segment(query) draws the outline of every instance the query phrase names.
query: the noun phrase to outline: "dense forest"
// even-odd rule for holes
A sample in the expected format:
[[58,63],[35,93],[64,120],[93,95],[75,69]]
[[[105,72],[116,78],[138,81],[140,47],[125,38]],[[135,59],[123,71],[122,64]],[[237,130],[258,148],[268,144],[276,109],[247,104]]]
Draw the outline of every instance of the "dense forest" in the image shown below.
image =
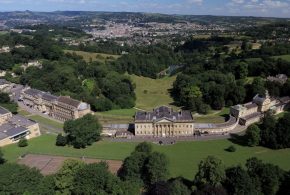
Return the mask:
[[[59,44],[48,36],[38,33],[31,37],[21,36],[17,34],[11,34],[0,36],[0,45],[8,45],[14,49],[9,53],[0,53],[0,70],[11,70],[18,76],[18,80],[14,78],[10,75],[6,75],[6,79],[26,85],[45,91],[49,91],[55,94],[64,95],[69,95],[80,100],[86,101],[92,105],[92,109],[97,110],[109,110],[113,108],[132,108],[135,104],[134,86],[129,77],[119,73],[109,66],[95,62],[87,63],[79,56],[72,54],[65,54]],[[26,63],[31,60],[35,60],[36,59],[42,59],[42,68],[36,67],[30,67],[25,71],[17,64]],[[25,45],[25,48],[14,48],[16,44],[21,44]]]

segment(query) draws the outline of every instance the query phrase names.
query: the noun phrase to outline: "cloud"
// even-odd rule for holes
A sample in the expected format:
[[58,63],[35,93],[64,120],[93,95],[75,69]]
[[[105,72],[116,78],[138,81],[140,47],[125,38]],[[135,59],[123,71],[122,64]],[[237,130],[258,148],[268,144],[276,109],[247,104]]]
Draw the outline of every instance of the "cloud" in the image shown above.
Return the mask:
[[233,0],[231,1],[235,4],[241,4],[245,2],[244,0]]
[[188,5],[189,4],[193,4],[202,5],[203,4],[203,0],[187,0]]

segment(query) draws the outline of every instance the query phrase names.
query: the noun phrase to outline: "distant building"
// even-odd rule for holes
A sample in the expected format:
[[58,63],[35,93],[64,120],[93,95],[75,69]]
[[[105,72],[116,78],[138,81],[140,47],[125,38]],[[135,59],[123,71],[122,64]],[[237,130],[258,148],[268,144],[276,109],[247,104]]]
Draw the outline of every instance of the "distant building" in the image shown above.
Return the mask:
[[160,107],[156,108],[151,112],[147,112],[139,111],[135,114],[135,136],[146,136],[163,137],[186,136],[194,136],[193,118],[190,111],[182,110],[178,112],[169,107],[165,106]]
[[11,51],[11,50],[9,46],[2,46],[2,48],[0,48],[0,53],[7,53]]
[[5,77],[7,72],[4,70],[0,70],[0,77]]
[[89,104],[76,100],[73,99],[67,96],[60,96],[60,97],[52,95],[52,94],[35,89],[33,89],[27,88],[29,89],[24,89],[21,94],[20,100],[22,100],[25,105],[28,106],[33,109],[46,114],[51,117],[61,121],[71,120],[83,117],[85,115],[91,112]]
[[21,138],[23,138],[30,139],[41,135],[38,123],[29,119],[23,117],[19,115],[12,115],[12,113],[5,109],[1,107],[0,108],[0,147],[18,142]]
[[279,74],[274,77],[272,76],[267,77],[267,80],[273,82],[277,82],[283,85],[284,84],[286,83],[288,79],[287,75],[283,74]]
[[36,60],[35,61],[31,61],[26,64],[22,64],[21,67],[22,68],[25,70],[30,67],[35,67],[42,68],[42,63]]
[[257,95],[253,98],[252,102],[246,103],[247,104],[233,106],[230,111],[231,115],[239,119],[239,123],[242,125],[249,125],[256,122],[260,121],[260,120],[264,113],[268,111],[272,111],[274,114],[278,114],[284,111],[289,103],[290,101],[290,97],[275,98],[271,98],[269,95],[268,91],[267,91],[265,96]]

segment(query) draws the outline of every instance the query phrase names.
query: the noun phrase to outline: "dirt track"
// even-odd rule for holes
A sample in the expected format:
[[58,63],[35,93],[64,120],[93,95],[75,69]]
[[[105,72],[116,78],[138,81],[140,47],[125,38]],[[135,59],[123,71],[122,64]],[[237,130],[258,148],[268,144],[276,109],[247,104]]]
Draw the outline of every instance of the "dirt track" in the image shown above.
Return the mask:
[[86,163],[97,163],[103,161],[107,162],[109,167],[109,169],[112,173],[116,174],[117,172],[120,168],[122,164],[122,161],[112,160],[104,160],[85,158],[81,159],[81,158],[66,157],[60,156],[40,155],[31,154],[27,154],[24,158],[18,160],[18,164],[23,164],[29,167],[39,169],[42,174],[45,175],[53,174],[57,172],[61,167],[64,161],[68,159],[75,159],[80,160]]

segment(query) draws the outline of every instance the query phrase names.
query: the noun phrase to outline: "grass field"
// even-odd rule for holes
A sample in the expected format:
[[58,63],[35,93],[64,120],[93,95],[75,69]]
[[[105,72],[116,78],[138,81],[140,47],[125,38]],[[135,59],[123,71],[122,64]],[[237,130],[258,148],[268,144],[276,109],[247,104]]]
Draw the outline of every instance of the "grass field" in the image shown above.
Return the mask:
[[282,55],[280,56],[276,56],[273,58],[278,59],[280,58],[289,62],[290,62],[290,55]]
[[200,123],[221,123],[225,122],[225,116],[229,114],[230,110],[230,108],[226,107],[224,108],[220,111],[210,111],[210,113],[206,115],[197,117],[194,117],[195,122]]
[[45,118],[41,116],[37,115],[31,115],[33,116],[29,116],[27,117],[39,123],[44,124],[49,126],[54,127],[58,129],[62,129],[63,128],[63,124],[59,122]]
[[31,115],[28,111],[20,109],[18,109],[18,114],[22,115],[23,116],[27,116]]
[[[198,163],[203,159],[209,155],[213,155],[223,160],[226,166],[229,166],[239,164],[244,164],[246,160],[251,157],[256,157],[266,162],[275,164],[286,170],[290,170],[290,149],[278,150],[276,151],[261,147],[247,147],[236,145],[227,140],[217,140],[213,141],[206,141],[184,142],[178,143],[174,145],[164,146],[154,145],[154,150],[164,153],[169,158],[170,164],[170,172],[172,177],[183,176],[189,179],[192,179],[197,170]],[[136,143],[123,143],[103,141],[96,143],[85,149],[74,149],[70,147],[59,147],[55,146],[55,136],[51,135],[43,135],[41,137],[29,140],[29,146],[24,148],[20,148],[15,145],[10,145],[2,148],[5,158],[10,162],[15,162],[19,156],[27,153],[40,154],[58,155],[76,157],[82,157],[82,156],[101,159],[122,160],[130,154],[136,145]],[[231,145],[235,145],[237,151],[233,153],[227,152],[224,150]]]
[[123,123],[129,123],[133,122],[133,117],[136,111],[135,109],[122,109],[118,110],[114,110],[103,112],[99,112],[95,113],[99,120],[102,124],[106,124]]
[[3,35],[8,33],[8,31],[0,31],[0,35]]
[[[281,55],[279,56],[272,56],[272,58],[277,59],[281,58],[282,59],[287,61],[290,62],[290,55]],[[250,58],[246,59],[248,62],[257,62],[261,61],[261,58]]]
[[78,55],[82,56],[83,58],[86,62],[90,62],[90,60],[95,61],[105,62],[107,60],[115,60],[121,56],[117,55],[108,54],[100,53],[94,53],[90,52],[76,51],[70,50],[66,50],[63,52],[70,53],[76,53]]
[[136,85],[136,89],[135,91],[137,99],[136,102],[136,107],[140,109],[149,110],[151,110],[156,107],[162,105],[168,105],[173,107],[175,108],[177,107],[172,106],[173,100],[171,96],[169,91],[172,87],[174,80],[175,82],[176,76],[171,77],[167,77],[160,79],[154,79],[143,77],[132,75],[131,76],[131,77],[133,81]]

